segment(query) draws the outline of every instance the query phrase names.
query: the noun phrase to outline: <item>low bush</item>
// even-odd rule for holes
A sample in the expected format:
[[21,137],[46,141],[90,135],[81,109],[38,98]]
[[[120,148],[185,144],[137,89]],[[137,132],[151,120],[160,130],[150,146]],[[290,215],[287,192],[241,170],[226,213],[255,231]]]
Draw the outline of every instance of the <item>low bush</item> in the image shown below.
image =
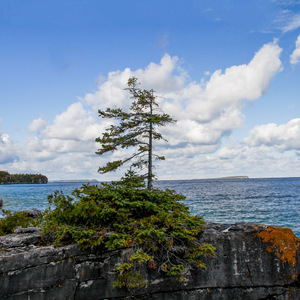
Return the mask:
[[15,229],[19,227],[23,228],[30,227],[41,226],[42,216],[35,218],[29,217],[27,212],[25,211],[13,212],[9,210],[5,210],[3,209],[1,210],[4,216],[3,218],[0,218],[0,236],[2,236],[13,233]]
[[92,248],[101,245],[108,250],[115,250],[123,248],[131,248],[130,254],[123,258],[122,264],[118,267],[119,275],[114,285],[120,287],[124,287],[129,289],[143,286],[148,283],[142,276],[141,270],[146,267],[176,278],[181,281],[186,279],[193,268],[206,268],[201,259],[205,256],[210,256],[214,254],[214,247],[209,244],[200,244],[199,237],[203,230],[205,223],[202,217],[191,215],[188,208],[181,201],[185,197],[170,190],[155,190],[151,191],[128,184],[113,183],[100,186],[84,185],[81,189],[75,190],[72,197],[57,192],[49,197],[49,202],[52,206],[45,213],[43,229],[45,235],[54,237],[56,246],[76,243],[82,248]]

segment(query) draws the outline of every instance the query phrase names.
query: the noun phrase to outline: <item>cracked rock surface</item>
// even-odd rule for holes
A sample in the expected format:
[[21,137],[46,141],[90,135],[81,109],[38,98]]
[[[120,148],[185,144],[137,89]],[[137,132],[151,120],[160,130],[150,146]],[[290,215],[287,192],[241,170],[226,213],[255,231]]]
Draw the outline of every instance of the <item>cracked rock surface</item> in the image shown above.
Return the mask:
[[126,250],[106,252],[101,248],[90,250],[81,250],[75,245],[56,247],[52,245],[41,246],[40,228],[33,228],[19,229],[15,233],[0,238],[0,299],[28,299],[32,300],[51,299],[153,299],[157,300],[210,299],[230,300],[235,299],[249,300],[262,299],[300,299],[300,241],[289,228],[244,223],[232,224],[221,224],[209,223],[199,239],[205,243],[212,243],[216,248],[215,257],[206,259],[207,270],[195,271],[188,282],[182,283],[158,273],[154,270],[145,270],[149,285],[145,288],[128,293],[112,286],[117,276],[116,267],[120,262]]

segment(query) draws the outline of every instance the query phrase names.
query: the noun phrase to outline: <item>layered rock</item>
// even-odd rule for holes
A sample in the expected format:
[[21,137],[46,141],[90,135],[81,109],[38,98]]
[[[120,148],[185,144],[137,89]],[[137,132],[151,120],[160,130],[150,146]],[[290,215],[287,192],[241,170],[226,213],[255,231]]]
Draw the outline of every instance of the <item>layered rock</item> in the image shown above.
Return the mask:
[[121,299],[220,299],[224,300],[229,299],[300,299],[300,240],[287,228],[240,223],[232,225],[214,224],[210,223],[207,227],[200,238],[204,242],[213,244],[216,248],[216,255],[206,260],[207,270],[196,271],[192,273],[188,281],[181,283],[154,270],[142,270],[150,284],[145,288],[129,292],[112,287],[117,275],[116,267],[128,250],[105,252],[101,248],[85,251],[80,250],[76,245],[71,245],[57,248],[52,245],[41,246],[42,241],[39,228],[23,229],[11,235],[0,237],[0,299]]

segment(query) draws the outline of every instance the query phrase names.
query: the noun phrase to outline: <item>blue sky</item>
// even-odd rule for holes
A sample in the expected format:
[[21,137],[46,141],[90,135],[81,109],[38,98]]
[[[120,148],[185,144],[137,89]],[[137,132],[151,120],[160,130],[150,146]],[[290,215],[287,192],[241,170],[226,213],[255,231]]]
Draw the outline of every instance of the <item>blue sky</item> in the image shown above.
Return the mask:
[[128,107],[129,97],[124,90],[128,77],[137,76],[143,87],[154,89],[160,97],[159,102],[164,111],[178,120],[176,125],[160,129],[169,142],[155,145],[155,151],[166,156],[166,161],[158,165],[156,171],[160,179],[208,178],[236,175],[247,175],[251,177],[277,177],[300,176],[300,1],[258,0],[197,0],[175,1],[122,0],[102,1],[82,0],[39,1],[5,0],[0,2],[0,169],[15,173],[42,173],[53,179],[95,178],[99,180],[117,179],[123,172],[106,175],[97,174],[97,169],[111,159],[124,156],[123,152],[117,152],[110,156],[100,157],[94,154],[99,146],[94,141],[109,124],[97,116],[97,110],[109,107]]

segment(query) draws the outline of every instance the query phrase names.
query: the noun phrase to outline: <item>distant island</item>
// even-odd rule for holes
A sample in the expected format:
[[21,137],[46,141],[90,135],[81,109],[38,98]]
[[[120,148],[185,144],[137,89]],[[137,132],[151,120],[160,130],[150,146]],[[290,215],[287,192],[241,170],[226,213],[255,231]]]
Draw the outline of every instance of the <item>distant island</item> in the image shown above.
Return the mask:
[[65,180],[49,180],[49,182],[59,182],[63,183],[74,182],[80,183],[81,182],[90,182],[88,183],[100,182],[96,179],[69,179]]
[[223,177],[217,179],[249,179],[249,177],[247,176],[226,176],[228,177]]
[[44,184],[48,183],[48,179],[46,176],[39,174],[11,174],[8,172],[4,171],[0,171],[0,184]]
[[216,180],[231,179],[249,179],[249,176],[244,176],[245,175],[241,176],[228,176],[224,177],[212,178],[200,179],[203,180],[209,180],[207,179],[212,180]]

